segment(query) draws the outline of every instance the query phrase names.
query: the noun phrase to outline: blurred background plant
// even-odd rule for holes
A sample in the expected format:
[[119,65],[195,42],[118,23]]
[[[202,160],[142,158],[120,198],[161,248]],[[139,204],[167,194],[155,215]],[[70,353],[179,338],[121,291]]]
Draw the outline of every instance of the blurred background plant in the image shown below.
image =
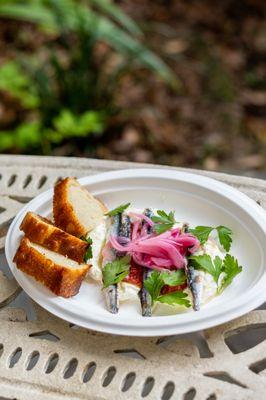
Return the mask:
[[218,3],[211,0],[113,0],[0,0],[0,152],[94,157],[156,163],[259,174],[265,175],[266,164],[265,83],[265,21],[263,17],[264,4],[263,0],[227,0]]
[[23,120],[10,129],[0,131],[0,151],[14,149],[25,151],[33,149],[49,154],[54,146],[68,140],[100,135],[106,130],[110,123],[110,119],[117,114],[118,110],[114,100],[114,94],[121,76],[132,69],[132,64],[143,65],[156,73],[173,86],[177,86],[177,80],[169,68],[152,52],[139,41],[141,32],[137,25],[118,7],[108,0],[91,0],[86,2],[71,0],[2,0],[0,6],[0,16],[35,24],[46,34],[44,43],[33,55],[17,54],[16,60],[5,62],[0,69],[0,89],[19,101],[24,110]]

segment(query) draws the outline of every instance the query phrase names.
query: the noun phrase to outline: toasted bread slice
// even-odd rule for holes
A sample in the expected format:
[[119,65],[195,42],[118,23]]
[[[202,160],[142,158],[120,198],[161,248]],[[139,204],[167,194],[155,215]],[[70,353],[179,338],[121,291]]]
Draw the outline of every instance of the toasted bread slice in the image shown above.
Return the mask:
[[84,236],[99,224],[107,210],[103,204],[95,198],[73,178],[66,178],[57,183],[54,189],[53,210],[55,225],[67,232],[78,237]]
[[45,247],[64,256],[71,258],[79,263],[83,263],[85,254],[88,247],[88,243],[74,236],[67,233],[53,225],[51,221],[36,214],[32,212],[28,212],[25,216],[21,224],[20,229],[24,232],[26,236],[31,242],[36,243]]
[[80,264],[61,255],[32,242],[28,239],[25,236],[21,241],[20,245],[14,257],[14,261],[19,269],[35,278],[38,281],[42,283],[56,295],[68,298],[77,294],[79,290],[82,281],[88,271],[89,265],[85,264]]

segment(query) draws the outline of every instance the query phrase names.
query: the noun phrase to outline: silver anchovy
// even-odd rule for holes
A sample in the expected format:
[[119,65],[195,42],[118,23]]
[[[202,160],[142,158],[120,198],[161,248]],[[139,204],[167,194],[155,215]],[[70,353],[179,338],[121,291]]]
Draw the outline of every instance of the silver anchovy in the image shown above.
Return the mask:
[[[120,236],[130,238],[131,230],[131,222],[129,217],[124,213],[112,216],[110,221],[111,225],[109,232],[109,236],[113,235],[116,236]],[[109,285],[105,290],[104,288],[105,293],[107,308],[110,312],[114,314],[118,313],[119,309],[119,296],[117,284],[112,284],[114,285]],[[114,256],[114,258],[119,257],[125,255],[113,249],[112,251]]]
[[129,216],[125,213],[120,214],[120,216],[121,216],[119,232],[119,236],[124,237],[130,239],[131,233],[131,222]]
[[[144,285],[144,281],[149,278],[152,272],[152,270],[148,268],[144,267],[143,268],[142,283],[142,287],[139,293],[142,311],[142,316],[147,317],[151,317],[152,313],[152,301],[151,297],[149,293],[145,288]],[[154,215],[151,209],[148,208],[144,210],[144,215],[145,215],[150,218]],[[151,227],[148,227],[147,232],[150,233],[152,229]]]
[[[188,260],[188,264],[185,266],[185,270],[187,281],[187,283],[192,295],[192,302],[193,308],[195,311],[199,311],[200,309],[203,290],[203,278],[195,268],[191,265],[189,261]],[[188,232],[188,224],[184,224],[182,228],[183,233],[184,232]]]
[[[118,291],[117,284],[112,284],[103,290],[105,295],[106,303],[106,304],[108,311],[114,314],[118,313],[119,309],[119,304]],[[118,236],[119,234],[121,222],[121,214],[119,214],[114,216],[110,217],[110,227],[108,232],[108,236],[107,238],[113,235]],[[117,251],[113,250],[112,251],[114,258],[116,257],[116,252]]]

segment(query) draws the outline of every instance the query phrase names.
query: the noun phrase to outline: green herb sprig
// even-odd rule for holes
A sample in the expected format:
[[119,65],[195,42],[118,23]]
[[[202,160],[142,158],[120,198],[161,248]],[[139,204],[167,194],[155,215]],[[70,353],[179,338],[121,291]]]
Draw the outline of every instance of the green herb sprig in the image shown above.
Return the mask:
[[103,269],[103,280],[104,288],[105,288],[111,285],[116,284],[120,282],[128,275],[130,267],[130,258],[132,258],[128,255],[123,257],[115,259],[113,262],[110,262],[105,265]]
[[88,243],[88,246],[85,253],[83,258],[85,263],[87,263],[89,259],[91,259],[93,257],[92,246],[93,242],[91,238],[90,237],[86,238],[85,236],[81,236],[80,239]]
[[242,272],[242,266],[239,266],[238,261],[238,260],[229,254],[227,254],[223,262],[223,270],[225,274],[225,275],[222,280],[221,284],[218,290],[219,293],[225,289],[228,285],[230,285],[234,278],[241,272]]
[[125,203],[127,204],[123,204],[110,211],[105,214],[105,216],[115,216],[119,214],[124,212],[130,205],[132,203]]
[[[233,280],[242,270],[242,266],[239,266],[238,261],[234,257],[227,253],[223,261],[219,256],[216,256],[213,261],[210,256],[206,254],[202,255],[189,257],[190,262],[192,261],[193,265],[197,268],[203,269],[213,276],[213,278],[217,285],[217,292],[220,293],[230,284],[231,284]],[[219,282],[219,278],[222,273],[225,273],[220,284]]]
[[172,228],[177,221],[176,221],[174,216],[174,212],[172,211],[168,214],[163,210],[158,210],[156,216],[152,216],[151,220],[155,223],[153,227],[154,231],[158,234],[160,234]]
[[232,241],[232,231],[231,229],[221,225],[216,227],[202,226],[197,226],[193,229],[189,229],[189,232],[193,234],[193,235],[197,237],[201,244],[203,244],[208,240],[210,233],[214,230],[216,230],[218,234],[219,241],[221,245],[227,252],[230,250]]
[[154,271],[152,272],[149,278],[144,281],[144,287],[149,293],[151,297],[153,303],[157,301],[163,303],[171,305],[181,305],[186,307],[190,307],[190,303],[187,299],[187,294],[182,291],[178,291],[162,295],[161,294],[161,290],[164,285],[175,286],[183,284],[186,280],[185,274],[183,270],[177,270],[177,271],[166,273],[168,272],[164,272]]

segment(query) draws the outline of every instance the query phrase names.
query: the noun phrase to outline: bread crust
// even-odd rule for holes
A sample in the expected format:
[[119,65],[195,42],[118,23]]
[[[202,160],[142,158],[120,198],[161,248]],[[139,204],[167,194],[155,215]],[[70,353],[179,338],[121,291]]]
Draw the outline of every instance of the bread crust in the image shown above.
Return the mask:
[[40,216],[32,212],[28,212],[25,216],[19,228],[24,232],[26,237],[30,239],[30,241],[41,245],[51,250],[76,261],[79,263],[84,263],[84,256],[88,247],[88,243],[76,237],[65,232],[59,228],[55,226],[52,222],[47,219]]
[[[73,235],[78,237],[85,236],[88,232],[86,228],[78,218],[74,211],[73,207],[71,203],[68,198],[68,191],[70,185],[75,185],[79,187],[86,192],[86,194],[92,197],[88,191],[79,184],[75,178],[68,177],[61,180],[56,184],[54,188],[53,207],[53,212],[55,224],[57,226],[63,230]],[[108,211],[104,204],[101,201],[97,200],[104,213]]]
[[79,266],[81,268],[75,269],[60,265],[47,258],[37,250],[30,245],[30,241],[25,236],[22,240],[13,260],[16,264],[17,268],[31,276],[51,290],[55,294],[67,298],[76,295],[80,288],[82,282],[90,266],[85,264]]

